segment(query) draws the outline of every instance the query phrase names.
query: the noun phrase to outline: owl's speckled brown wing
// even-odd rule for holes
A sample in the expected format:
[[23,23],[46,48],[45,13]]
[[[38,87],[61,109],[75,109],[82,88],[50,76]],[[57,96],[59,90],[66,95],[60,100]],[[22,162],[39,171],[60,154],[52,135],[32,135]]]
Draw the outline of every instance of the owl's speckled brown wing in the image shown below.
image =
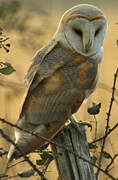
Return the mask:
[[[68,119],[68,118],[74,110],[73,109],[76,103],[76,101],[78,102],[78,106],[82,103],[83,99],[84,99],[81,84],[81,79],[79,85],[78,83],[74,82],[78,79],[79,81],[77,66],[82,63],[83,59],[85,62],[85,58],[84,58],[77,53],[67,48],[62,47],[60,43],[57,43],[54,47],[52,51],[47,54],[40,65],[37,69],[37,71],[31,84],[26,98],[24,103],[20,117],[25,116],[25,119],[27,119],[27,122],[38,125],[50,123],[56,121],[64,121]],[[80,90],[78,91],[79,86],[80,84]],[[78,65],[76,64],[79,63]]]
[[[28,73],[28,77],[32,76],[33,78],[31,81],[22,109],[17,125],[21,127],[34,132],[49,139],[53,138],[56,134],[64,125],[67,120],[72,114],[76,112],[85,98],[86,94],[86,90],[93,90],[96,84],[97,65],[96,61],[91,61],[91,60],[79,55],[78,53],[74,51],[62,46],[60,43],[56,43],[53,47],[48,53],[44,55],[39,64],[37,60],[35,60],[34,64]],[[35,149],[38,145],[42,145],[46,142],[40,138],[33,137],[16,129],[16,143],[23,149],[25,153],[28,153]],[[12,146],[10,156],[15,157],[19,157],[19,154]],[[33,70],[34,66],[37,66],[35,75],[32,75]]]

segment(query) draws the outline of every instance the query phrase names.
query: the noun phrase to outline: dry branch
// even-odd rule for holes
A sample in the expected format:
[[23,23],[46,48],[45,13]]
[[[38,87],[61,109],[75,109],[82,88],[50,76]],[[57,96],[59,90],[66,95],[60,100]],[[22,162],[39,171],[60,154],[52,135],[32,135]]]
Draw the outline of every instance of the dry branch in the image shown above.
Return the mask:
[[[37,135],[34,133],[21,128],[18,126],[10,122],[9,122],[2,118],[0,118],[0,121],[12,127],[18,128],[20,130],[28,133],[37,137],[39,137],[43,139],[52,145],[54,145],[58,147],[64,151],[66,151],[71,154],[75,156],[76,156],[76,158],[80,159],[87,163],[88,163],[94,167],[98,169],[105,174],[110,178],[113,180],[116,180],[113,176],[97,165],[95,164],[91,161],[82,156],[77,152],[73,151],[72,149],[67,146],[64,145],[66,144],[63,145],[53,141],[54,140],[50,140],[42,136]],[[9,140],[10,143],[14,145],[15,143],[12,141],[11,143]],[[5,132],[1,131],[0,130],[0,134]],[[10,139],[9,135],[8,138],[9,139]],[[8,139],[4,137],[6,140]],[[17,145],[18,149],[19,151],[19,148]],[[22,152],[21,153],[22,155]]]
[[40,172],[37,168],[32,162],[24,153],[22,150],[22,148],[21,150],[17,144],[15,144],[15,142],[7,135],[6,135],[2,129],[0,129],[0,133],[2,136],[4,138],[13,145],[14,145],[17,150],[21,153],[24,158],[33,169],[34,171],[38,173],[38,175],[43,179],[41,180],[46,180],[46,179],[42,173],[43,172]]
[[[109,126],[111,113],[112,107],[115,97],[116,83],[118,75],[118,67],[115,74],[114,73],[114,78],[112,90],[112,94],[110,103],[108,111],[106,120],[106,124],[105,135],[109,132]],[[102,161],[102,159],[105,145],[107,136],[104,136],[103,138],[103,142],[102,143],[100,155],[99,159],[99,163],[98,164],[101,169]],[[96,177],[97,179],[100,172],[100,170],[98,168],[96,175]]]

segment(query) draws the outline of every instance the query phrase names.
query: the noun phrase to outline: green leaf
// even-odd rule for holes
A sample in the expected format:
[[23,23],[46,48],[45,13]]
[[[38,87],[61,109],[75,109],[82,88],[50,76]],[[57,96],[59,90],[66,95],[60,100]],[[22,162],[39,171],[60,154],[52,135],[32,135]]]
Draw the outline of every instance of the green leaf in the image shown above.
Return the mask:
[[10,63],[4,62],[6,63],[0,62],[0,73],[4,74],[5,75],[9,75],[15,71],[15,70],[11,65]]
[[37,165],[41,166],[42,165],[46,165],[47,161],[50,156],[49,154],[49,156],[45,153],[43,153],[40,155],[41,159],[40,160],[36,160]]
[[89,149],[95,149],[99,147],[95,144],[91,143],[88,144]]
[[52,155],[45,152],[41,154],[40,155],[41,159],[37,160],[36,161],[37,165],[42,166],[42,165],[46,165],[48,161],[52,162],[50,161],[53,160],[53,156]]
[[22,171],[18,173],[18,176],[25,178],[23,177],[29,177],[33,176],[35,172],[33,171],[35,170],[30,169],[28,170]]
[[103,157],[107,159],[112,159],[112,156],[108,153],[104,151],[103,153]]
[[102,103],[95,103],[93,102],[91,107],[87,107],[89,108],[87,110],[90,115],[95,115],[99,113],[100,112],[101,104]]
[[42,159],[47,159],[53,156],[51,154],[47,152],[44,152],[40,155]]
[[92,156],[91,158],[94,164],[96,163],[97,159],[97,157],[96,156]]
[[36,160],[36,164],[40,166],[46,165],[47,159],[43,159],[39,160]]
[[39,149],[41,151],[45,150],[45,148],[46,150],[49,145],[49,143],[44,144],[42,147],[36,148]]

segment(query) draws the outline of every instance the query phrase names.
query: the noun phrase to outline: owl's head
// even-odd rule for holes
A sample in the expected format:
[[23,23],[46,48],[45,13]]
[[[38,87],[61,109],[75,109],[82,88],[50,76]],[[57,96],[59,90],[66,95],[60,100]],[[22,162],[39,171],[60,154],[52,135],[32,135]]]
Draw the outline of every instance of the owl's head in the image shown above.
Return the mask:
[[99,51],[103,44],[104,38],[106,33],[107,25],[106,19],[102,12],[97,8],[93,6],[85,4],[81,4],[83,5],[78,5],[66,11],[62,17],[58,27],[55,35],[57,39],[67,46],[73,49],[82,55],[86,56],[90,56],[95,54]]

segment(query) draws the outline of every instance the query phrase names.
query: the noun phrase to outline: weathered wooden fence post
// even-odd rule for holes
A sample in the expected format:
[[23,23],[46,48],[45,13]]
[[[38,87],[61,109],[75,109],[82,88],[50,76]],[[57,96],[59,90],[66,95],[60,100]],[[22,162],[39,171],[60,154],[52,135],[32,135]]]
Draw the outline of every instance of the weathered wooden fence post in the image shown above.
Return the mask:
[[76,154],[90,161],[91,161],[90,155],[89,154],[88,145],[86,137],[85,129],[83,126],[79,126],[78,129],[76,128],[71,124],[70,124],[62,130],[54,139],[56,142],[57,143],[67,147],[74,152],[76,153],[74,154],[73,154],[66,150],[54,145],[52,145],[52,149],[56,160],[56,164],[59,175],[59,180],[96,180],[92,165],[87,162],[84,161],[76,156]]

